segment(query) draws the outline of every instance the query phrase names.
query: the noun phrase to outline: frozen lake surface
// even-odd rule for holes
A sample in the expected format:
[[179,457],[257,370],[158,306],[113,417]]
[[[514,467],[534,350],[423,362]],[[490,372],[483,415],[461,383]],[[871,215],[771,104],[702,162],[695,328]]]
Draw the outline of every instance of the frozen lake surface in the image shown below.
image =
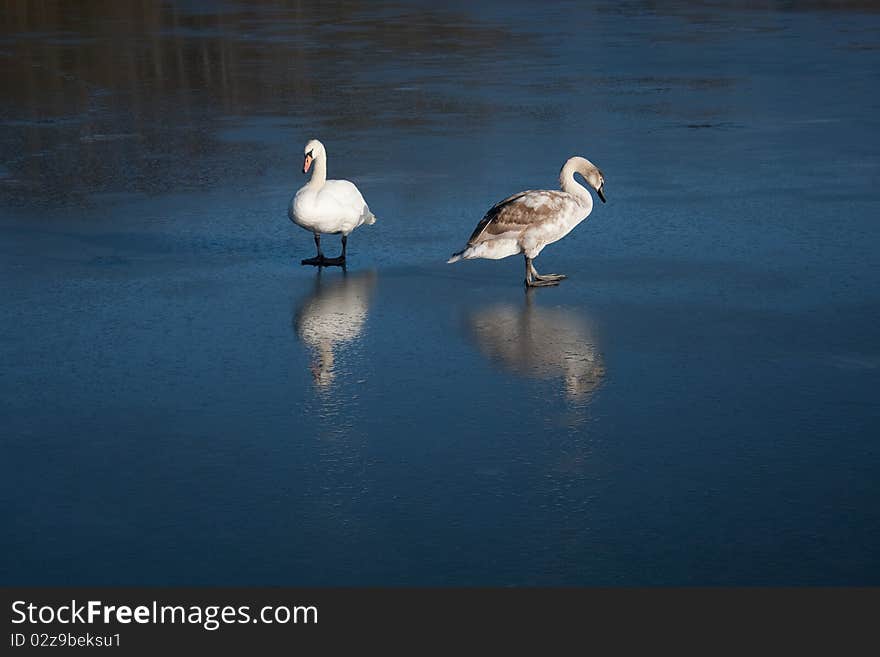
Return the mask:
[[[306,10],[298,3],[21,3],[0,18],[0,301],[4,312],[0,338],[0,582],[5,584],[292,585],[695,585],[880,584],[880,266],[880,14],[867,3],[630,2],[582,3],[401,3],[376,11],[368,3],[342,2]],[[557,288],[523,291],[521,258],[444,265],[492,203],[521,189],[555,187],[560,166],[577,153],[603,169],[608,200],[564,240],[545,249],[535,265],[570,276]],[[300,267],[314,251],[311,237],[286,219],[287,202],[301,184],[302,145],[317,136],[328,148],[329,175],[356,181],[379,220],[350,236],[348,271]]]

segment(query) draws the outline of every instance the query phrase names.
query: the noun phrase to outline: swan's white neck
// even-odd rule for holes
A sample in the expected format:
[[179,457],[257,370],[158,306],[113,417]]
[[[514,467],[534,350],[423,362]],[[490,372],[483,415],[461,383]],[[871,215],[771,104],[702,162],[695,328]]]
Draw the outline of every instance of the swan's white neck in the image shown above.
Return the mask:
[[579,199],[581,203],[591,208],[593,203],[591,194],[587,188],[581,184],[574,178],[574,174],[578,172],[585,176],[585,172],[581,170],[581,164],[575,157],[566,162],[561,171],[559,181],[562,190],[574,196]]
[[326,157],[326,153],[320,152],[314,156],[312,171],[312,175],[307,186],[314,188],[319,188],[323,186],[326,181],[327,174]]

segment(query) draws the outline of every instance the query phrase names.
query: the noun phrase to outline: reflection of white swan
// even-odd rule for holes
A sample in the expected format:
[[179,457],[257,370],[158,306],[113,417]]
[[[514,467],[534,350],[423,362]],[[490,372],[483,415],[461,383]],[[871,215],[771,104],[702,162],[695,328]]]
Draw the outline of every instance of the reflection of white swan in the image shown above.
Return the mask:
[[537,307],[528,298],[525,307],[521,308],[508,304],[498,304],[473,313],[469,318],[469,327],[480,349],[493,361],[518,374],[543,379],[563,379],[566,396],[573,401],[584,400],[599,386],[605,374],[605,367],[589,324],[577,313],[566,309]]
[[294,316],[294,330],[301,340],[312,350],[313,356],[311,368],[317,387],[328,388],[334,379],[334,351],[357,340],[361,334],[366,320],[371,292],[375,282],[375,273],[369,272],[352,275],[345,274],[341,277],[328,282],[323,280],[320,271],[317,276],[313,293],[301,303]]

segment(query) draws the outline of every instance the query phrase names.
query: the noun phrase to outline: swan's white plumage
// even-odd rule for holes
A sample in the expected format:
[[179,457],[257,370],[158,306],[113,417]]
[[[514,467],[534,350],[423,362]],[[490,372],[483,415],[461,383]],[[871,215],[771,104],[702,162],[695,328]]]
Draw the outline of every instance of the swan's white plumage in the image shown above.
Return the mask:
[[326,151],[322,143],[312,139],[306,146],[304,151],[314,164],[314,170],[310,181],[300,189],[291,200],[288,210],[289,218],[296,224],[313,233],[320,234],[342,234],[346,236],[363,224],[373,224],[376,220],[359,190],[352,182],[345,180],[326,180]]

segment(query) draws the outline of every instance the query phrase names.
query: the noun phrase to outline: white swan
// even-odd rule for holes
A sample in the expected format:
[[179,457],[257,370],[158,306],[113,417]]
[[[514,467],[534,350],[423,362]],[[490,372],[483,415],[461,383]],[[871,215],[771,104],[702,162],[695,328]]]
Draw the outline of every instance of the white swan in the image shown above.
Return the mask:
[[524,254],[526,271],[525,284],[529,287],[555,285],[566,276],[555,274],[539,275],[532,262],[546,245],[561,239],[590,214],[593,204],[590,192],[575,180],[574,173],[580,173],[591,187],[595,189],[600,199],[605,203],[603,174],[594,164],[582,157],[571,157],[564,165],[560,173],[561,191],[549,190],[531,190],[518,193],[499,202],[490,209],[476,227],[463,250],[453,254],[448,263],[474,258],[499,259],[520,253]]
[[341,348],[354,343],[360,338],[367,318],[371,294],[377,278],[373,272],[366,272],[355,275],[345,275],[340,279],[328,282],[322,281],[319,273],[312,294],[301,302],[293,317],[293,328],[297,336],[309,347],[312,354],[311,370],[316,386],[321,389],[329,389],[335,377],[335,353]]
[[[314,163],[314,170],[308,183],[300,189],[291,200],[288,211],[289,218],[296,224],[313,233],[317,251],[317,257],[303,260],[301,264],[318,266],[345,265],[347,237],[356,228],[363,224],[373,225],[376,220],[356,186],[348,180],[327,180],[327,159],[325,147],[319,140],[312,139],[304,147],[303,173],[307,173]],[[342,252],[338,258],[326,258],[321,251],[320,234],[342,234]]]

